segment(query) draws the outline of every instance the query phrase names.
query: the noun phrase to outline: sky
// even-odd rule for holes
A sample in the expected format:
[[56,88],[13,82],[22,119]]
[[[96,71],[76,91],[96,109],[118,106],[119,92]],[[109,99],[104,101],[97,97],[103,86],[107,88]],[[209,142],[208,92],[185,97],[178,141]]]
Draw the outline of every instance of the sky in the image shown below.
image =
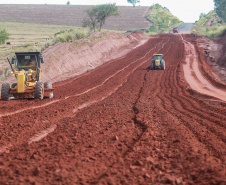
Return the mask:
[[[214,4],[213,0],[140,0],[140,3],[137,4],[137,6],[150,6],[157,3],[164,7],[167,7],[173,15],[178,17],[181,20],[187,23],[192,23],[199,19],[200,12],[201,13],[206,13],[206,14],[210,11],[214,9]],[[71,5],[93,5],[111,3],[116,3],[117,6],[132,6],[131,4],[127,3],[127,0],[0,0],[0,7],[2,3],[3,4],[61,4],[66,5],[67,1],[69,1]]]

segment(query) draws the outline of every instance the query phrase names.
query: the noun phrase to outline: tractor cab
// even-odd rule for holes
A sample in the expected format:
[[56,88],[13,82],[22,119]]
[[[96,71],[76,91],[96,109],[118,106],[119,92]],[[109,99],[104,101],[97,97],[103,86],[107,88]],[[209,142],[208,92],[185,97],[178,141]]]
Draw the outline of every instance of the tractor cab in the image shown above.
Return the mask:
[[160,60],[158,61],[162,60],[163,56],[163,54],[155,54],[154,57],[155,60]]
[[163,54],[154,54],[153,58],[154,58],[151,63],[150,69],[152,70],[156,69],[160,69],[165,70],[165,61],[163,59]]

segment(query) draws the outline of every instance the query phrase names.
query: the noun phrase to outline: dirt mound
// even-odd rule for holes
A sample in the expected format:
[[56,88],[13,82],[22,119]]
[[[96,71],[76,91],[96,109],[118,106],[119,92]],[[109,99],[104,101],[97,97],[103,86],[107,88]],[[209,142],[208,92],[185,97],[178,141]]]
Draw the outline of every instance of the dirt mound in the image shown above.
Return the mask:
[[217,61],[217,62],[219,65],[224,67],[225,69],[226,67],[226,32],[222,35],[223,36],[219,38],[219,43],[222,44],[223,48],[223,50],[221,51],[223,51],[221,56],[220,57]]
[[118,58],[124,55],[130,51],[134,48],[145,43],[149,38],[149,37],[140,32],[136,32],[131,34],[119,34],[111,32],[102,33],[98,32],[90,35],[88,39],[84,39],[72,42],[64,43],[58,43],[53,46],[51,46],[42,53],[45,58],[45,63],[42,68],[43,68],[43,81],[50,81],[55,82],[64,80],[86,72],[95,68],[110,60]]
[[[118,58],[124,55],[133,49],[145,43],[150,38],[141,32],[137,32],[129,34],[121,34],[110,32],[103,33],[101,32],[97,32],[90,35],[87,39],[83,39],[72,42],[62,43],[58,43],[52,46],[49,46],[43,53],[44,59],[45,57],[45,62],[42,66],[42,82],[48,81],[55,82],[65,80],[91,70],[95,68],[112,59]],[[6,79],[0,82],[0,87],[2,83],[16,83],[16,78],[11,76]]]
[[199,37],[199,39],[197,39],[197,48],[200,52],[203,56],[204,54],[206,58],[206,61],[211,67],[216,77],[221,81],[226,84],[226,34],[225,34],[221,37],[213,39],[209,39],[205,37]]

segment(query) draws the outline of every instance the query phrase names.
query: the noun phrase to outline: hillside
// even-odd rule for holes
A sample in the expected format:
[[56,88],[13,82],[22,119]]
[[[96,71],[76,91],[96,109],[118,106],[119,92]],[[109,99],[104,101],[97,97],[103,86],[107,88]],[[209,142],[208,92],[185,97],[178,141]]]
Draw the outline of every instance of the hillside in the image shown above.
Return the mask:
[[217,15],[216,11],[212,10],[206,15],[202,17],[195,23],[193,32],[199,34],[204,35],[208,37],[213,38],[221,35],[225,32],[226,28],[226,26],[223,22],[221,18]]
[[[81,6],[73,5],[0,5],[0,22],[13,22],[28,23],[32,23],[58,25],[63,25],[80,27],[82,26],[81,22],[83,18],[87,15],[83,11],[91,6],[79,5]],[[127,7],[119,7],[120,16],[107,19],[106,23],[103,27],[104,29],[117,30],[124,30],[122,31],[132,30],[147,29],[151,26],[151,22],[147,20],[145,16],[149,10],[149,7]]]
[[160,6],[162,5],[156,4],[152,6],[151,7],[149,12],[147,15],[147,19],[148,19],[153,22],[153,26],[150,27],[149,31],[150,33],[157,32],[155,33],[160,33],[176,26],[182,23],[178,18],[171,14],[169,10],[165,7]]
[[200,18],[199,21],[196,22],[195,25],[200,26],[212,27],[213,26],[218,26],[222,25],[222,19],[217,15],[216,11],[212,10],[213,11],[210,11],[207,15]]

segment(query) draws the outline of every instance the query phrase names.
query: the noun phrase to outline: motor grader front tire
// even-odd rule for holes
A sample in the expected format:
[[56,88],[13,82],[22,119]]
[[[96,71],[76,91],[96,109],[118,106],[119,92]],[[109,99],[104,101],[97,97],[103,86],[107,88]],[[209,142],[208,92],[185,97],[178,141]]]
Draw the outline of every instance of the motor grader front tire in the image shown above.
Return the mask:
[[10,84],[8,83],[3,83],[1,89],[1,100],[8,101],[10,97],[10,93],[9,95],[10,89]]
[[37,82],[35,86],[34,98],[37,99],[43,99],[44,95],[44,84],[41,82]]

